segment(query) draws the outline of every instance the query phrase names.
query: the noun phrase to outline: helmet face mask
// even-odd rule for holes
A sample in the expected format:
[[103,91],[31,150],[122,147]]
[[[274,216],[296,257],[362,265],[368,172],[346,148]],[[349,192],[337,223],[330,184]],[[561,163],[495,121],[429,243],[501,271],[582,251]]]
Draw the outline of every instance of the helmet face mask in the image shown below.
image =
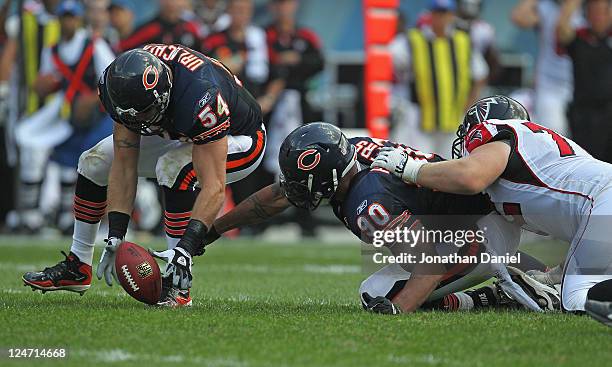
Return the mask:
[[138,111],[132,107],[126,110],[119,107],[115,107],[115,111],[119,117],[121,123],[130,130],[144,136],[160,134],[164,130],[160,123],[166,110],[168,109],[170,91],[166,92],[160,96],[157,91],[153,91],[157,98],[153,103],[141,111]]
[[311,192],[308,187],[308,185],[300,182],[292,181],[287,181],[282,173],[280,176],[281,189],[282,188],[285,196],[291,204],[299,208],[310,210],[315,210],[320,205],[324,195],[319,192]]

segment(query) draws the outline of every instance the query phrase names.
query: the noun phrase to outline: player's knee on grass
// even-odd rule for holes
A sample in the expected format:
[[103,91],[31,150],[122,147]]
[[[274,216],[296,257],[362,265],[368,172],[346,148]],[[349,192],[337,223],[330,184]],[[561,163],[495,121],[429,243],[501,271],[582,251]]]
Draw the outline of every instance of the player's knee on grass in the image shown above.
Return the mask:
[[[599,296],[606,291],[610,292],[611,285],[609,285],[611,275],[570,275],[566,274],[563,282],[561,296],[562,305],[564,311],[572,312],[577,311],[584,311],[584,308],[588,295]],[[599,286],[592,291],[590,290],[603,281],[604,284]],[[610,293],[607,294],[608,300],[611,298]]]
[[112,157],[103,149],[103,145],[100,143],[92,148],[82,153],[79,159],[77,170],[79,174],[85,177],[97,185],[102,186],[108,186],[108,178],[112,161]]
[[379,296],[383,296],[392,299],[404,286],[406,282],[410,277],[410,273],[406,271],[396,264],[392,264],[384,267],[370,276],[362,282],[359,291],[360,298],[362,305],[364,308],[371,299]]

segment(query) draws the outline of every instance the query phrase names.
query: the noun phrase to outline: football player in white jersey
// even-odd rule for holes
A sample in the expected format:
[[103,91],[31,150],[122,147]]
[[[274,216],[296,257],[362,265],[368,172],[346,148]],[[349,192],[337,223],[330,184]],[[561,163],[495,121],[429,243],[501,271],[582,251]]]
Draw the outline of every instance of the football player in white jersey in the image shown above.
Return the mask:
[[494,96],[479,100],[469,109],[457,133],[458,137],[453,147],[453,156],[460,159],[436,163],[429,163],[411,158],[402,149],[392,148],[380,153],[371,166],[389,170],[406,181],[440,191],[460,194],[487,193],[498,211],[526,229],[549,235],[571,243],[563,268],[562,289],[562,306],[565,311],[586,311],[600,321],[612,326],[610,307],[612,303],[612,226],[608,223],[612,215],[612,165],[595,159],[585,150],[569,139],[531,121],[525,108],[515,100],[504,96]]

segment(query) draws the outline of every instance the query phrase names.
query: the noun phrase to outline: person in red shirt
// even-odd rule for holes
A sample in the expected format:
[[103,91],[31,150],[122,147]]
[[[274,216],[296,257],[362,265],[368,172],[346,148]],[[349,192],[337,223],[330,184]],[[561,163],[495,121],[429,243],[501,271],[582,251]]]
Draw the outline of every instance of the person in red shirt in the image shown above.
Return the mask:
[[149,43],[180,44],[196,50],[200,50],[201,39],[197,24],[193,22],[183,20],[181,17],[183,9],[181,2],[170,0],[159,0],[159,12],[158,16],[138,28],[128,37],[120,41],[117,46],[117,51],[121,52],[142,46]]
[[252,24],[253,7],[253,0],[229,0],[227,11],[231,18],[231,23],[226,30],[214,33],[204,39],[203,50],[206,54],[219,60],[233,72],[240,79],[247,90],[256,97],[261,94],[264,86],[268,79],[269,72],[268,51],[264,30]]
[[[270,63],[271,76],[265,94],[258,99],[264,113],[270,113],[268,120],[268,144],[269,148],[264,159],[264,168],[268,173],[277,176],[280,171],[278,165],[278,154],[280,146],[287,135],[304,123],[304,115],[308,115],[307,106],[304,100],[308,80],[321,71],[324,65],[324,61],[319,38],[312,30],[299,25],[296,15],[299,7],[299,0],[272,0],[271,9],[274,16],[273,23],[266,28],[266,32]],[[314,234],[313,222],[309,212],[299,212],[298,219],[303,234],[308,236]]]

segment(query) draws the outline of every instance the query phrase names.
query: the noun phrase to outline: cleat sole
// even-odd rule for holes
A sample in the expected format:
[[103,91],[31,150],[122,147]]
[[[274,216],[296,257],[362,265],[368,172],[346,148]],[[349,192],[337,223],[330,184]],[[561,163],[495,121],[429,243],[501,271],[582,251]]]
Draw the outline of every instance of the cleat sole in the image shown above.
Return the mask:
[[67,291],[80,293],[82,297],[86,291],[90,288],[90,285],[71,285],[67,286],[49,287],[42,287],[34,283],[32,283],[23,278],[22,279],[24,283],[24,286],[30,286],[32,289],[32,291],[41,290],[43,295],[47,292],[58,291]]

